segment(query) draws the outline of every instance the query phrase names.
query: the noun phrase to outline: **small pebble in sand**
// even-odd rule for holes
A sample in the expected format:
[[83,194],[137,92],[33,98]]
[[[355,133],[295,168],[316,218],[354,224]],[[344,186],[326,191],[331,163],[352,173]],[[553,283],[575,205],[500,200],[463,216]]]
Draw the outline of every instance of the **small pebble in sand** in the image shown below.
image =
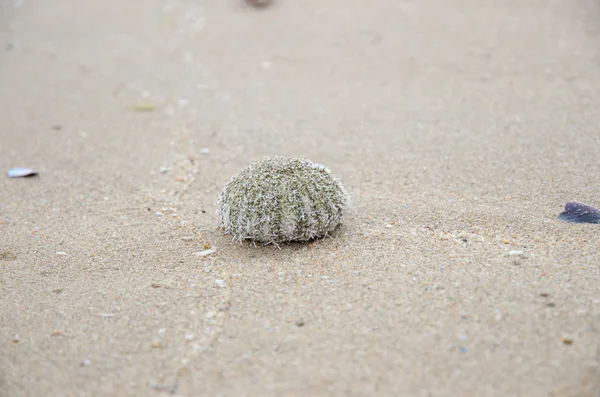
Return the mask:
[[0,261],[13,261],[17,259],[17,255],[12,252],[11,252],[8,250],[0,250]]
[[210,154],[210,149],[206,148],[202,148],[199,153],[203,155],[207,155]]
[[571,337],[567,336],[563,336],[562,339],[563,344],[568,345],[572,345],[574,341],[575,340]]
[[568,202],[565,206],[564,212],[558,215],[558,219],[566,222],[575,223],[589,223],[596,224],[600,223],[600,210],[582,203],[574,202]]
[[30,177],[35,176],[38,174],[35,170],[28,168],[17,167],[8,170],[8,176],[9,178],[13,178]]
[[85,359],[81,361],[80,364],[81,367],[86,367],[90,365],[91,365],[91,361],[87,359]]
[[247,4],[253,7],[259,8],[268,6],[271,2],[271,0],[245,0],[246,4]]
[[114,313],[98,313],[98,316],[102,317],[106,317],[106,318],[110,317],[114,317]]
[[55,253],[57,254],[55,255],[63,256],[67,255],[67,253],[63,251],[59,251]]
[[158,105],[149,103],[135,103],[128,106],[127,109],[131,111],[138,112],[151,112],[156,110],[160,107]]
[[199,252],[195,252],[194,254],[200,257],[205,257],[212,254],[216,252],[216,250],[214,249],[206,249],[204,250]]
[[524,252],[520,250],[513,250],[506,252],[502,255],[505,257],[509,257],[522,256],[520,257],[524,256]]
[[152,341],[150,345],[153,348],[158,348],[162,347],[162,343],[160,341],[156,340],[154,341]]
[[18,334],[14,334],[12,338],[12,342],[15,343],[19,343],[20,341],[20,336]]
[[226,287],[226,284],[224,280],[218,279],[214,281],[216,282],[215,283],[218,287],[222,288]]
[[498,310],[496,310],[494,317],[494,318],[496,322],[500,322],[503,318],[503,317],[502,313]]
[[299,327],[303,327],[305,324],[304,320],[300,318],[295,321],[295,325]]

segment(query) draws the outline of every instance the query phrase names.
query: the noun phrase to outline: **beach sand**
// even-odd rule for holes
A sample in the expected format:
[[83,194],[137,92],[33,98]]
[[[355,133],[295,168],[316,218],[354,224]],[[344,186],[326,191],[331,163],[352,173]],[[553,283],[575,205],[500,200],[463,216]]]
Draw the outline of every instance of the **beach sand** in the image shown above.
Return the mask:
[[[3,0],[0,15],[0,242],[0,395],[5,396],[507,396],[600,397],[600,225],[564,223],[556,219],[567,201],[575,200],[600,207],[600,3],[590,0],[560,1],[469,0],[441,1],[280,0],[259,10],[238,1],[29,0],[16,7]],[[330,238],[306,244],[260,247],[236,244],[218,230],[215,202],[227,179],[251,162],[272,155],[297,156],[327,165],[352,195],[352,208],[342,227]],[[37,169],[38,177],[9,179],[4,172],[19,165]],[[210,247],[217,251],[207,257],[196,254]]]

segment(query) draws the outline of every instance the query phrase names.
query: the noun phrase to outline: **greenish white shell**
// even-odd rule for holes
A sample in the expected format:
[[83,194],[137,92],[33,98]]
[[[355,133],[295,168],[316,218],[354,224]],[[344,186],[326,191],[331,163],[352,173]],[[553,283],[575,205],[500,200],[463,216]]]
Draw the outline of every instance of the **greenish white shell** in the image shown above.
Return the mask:
[[252,163],[230,179],[220,194],[217,204],[217,214],[221,219],[225,232],[231,234],[236,241],[247,239],[267,244],[295,241],[306,241],[322,237],[333,231],[342,221],[349,203],[349,198],[341,182],[334,178],[327,167],[307,160],[277,156]]

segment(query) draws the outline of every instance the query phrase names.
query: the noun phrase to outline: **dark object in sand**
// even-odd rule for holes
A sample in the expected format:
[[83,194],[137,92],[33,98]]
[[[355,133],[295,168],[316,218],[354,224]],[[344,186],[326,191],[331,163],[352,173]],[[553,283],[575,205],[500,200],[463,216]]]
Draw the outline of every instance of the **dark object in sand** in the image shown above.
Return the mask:
[[584,204],[576,202],[568,202],[565,206],[565,211],[558,215],[558,219],[566,222],[577,223],[589,223],[596,224],[600,223],[600,210]]
[[249,5],[253,7],[259,8],[266,7],[271,4],[271,0],[245,0],[245,2]]
[[9,178],[30,177],[34,176],[38,174],[37,171],[33,170],[33,169],[17,167],[18,168],[13,168],[8,171],[8,176]]

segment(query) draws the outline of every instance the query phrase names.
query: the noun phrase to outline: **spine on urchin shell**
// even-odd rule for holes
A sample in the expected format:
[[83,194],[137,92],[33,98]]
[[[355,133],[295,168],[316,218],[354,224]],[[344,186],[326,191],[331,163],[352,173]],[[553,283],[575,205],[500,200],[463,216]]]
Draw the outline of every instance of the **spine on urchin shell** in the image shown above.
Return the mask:
[[276,156],[252,163],[230,179],[222,190],[217,201],[217,214],[222,221],[225,232],[231,234],[234,240],[240,241],[247,239],[268,244],[295,241],[306,241],[325,236],[332,231],[342,222],[350,203],[350,199],[341,182],[334,177],[328,168],[323,165],[302,159]]

